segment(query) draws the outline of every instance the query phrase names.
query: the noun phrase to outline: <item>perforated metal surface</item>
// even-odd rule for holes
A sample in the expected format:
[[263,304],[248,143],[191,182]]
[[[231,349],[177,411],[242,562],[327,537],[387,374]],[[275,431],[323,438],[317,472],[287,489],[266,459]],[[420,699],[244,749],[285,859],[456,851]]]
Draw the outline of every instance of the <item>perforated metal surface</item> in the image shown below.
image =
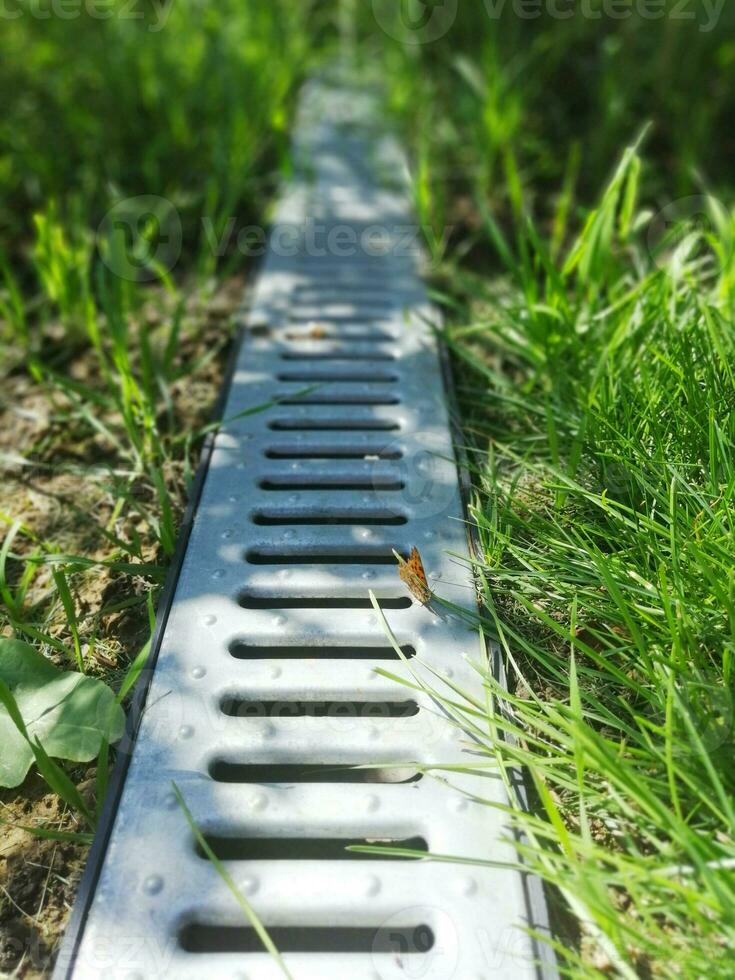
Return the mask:
[[[467,541],[437,349],[428,325],[434,315],[419,279],[407,174],[395,141],[381,133],[371,96],[314,84],[305,92],[296,140],[300,170],[283,195],[225,411],[185,557],[128,777],[72,974],[76,978],[232,978],[268,980],[282,975],[243,922],[242,913],[211,864],[200,856],[171,790],[175,779],[197,821],[280,946],[295,980],[367,980],[519,978],[537,976],[535,948],[523,931],[530,918],[524,881],[516,871],[426,861],[371,859],[343,853],[343,843],[384,840],[495,862],[515,862],[500,812],[472,801],[471,795],[504,802],[503,786],[497,778],[415,779],[414,763],[460,763],[472,748],[427,698],[375,673],[382,666],[404,676],[408,669],[393,653],[367,595],[372,589],[415,670],[429,665],[465,688],[477,691],[478,640],[460,621],[414,602],[397,575],[392,549],[405,553],[418,545],[434,588],[448,600],[471,609],[475,595],[465,566],[451,555],[467,556]],[[240,413],[277,395],[289,401],[248,417]],[[340,770],[358,764],[382,764],[383,770]]]

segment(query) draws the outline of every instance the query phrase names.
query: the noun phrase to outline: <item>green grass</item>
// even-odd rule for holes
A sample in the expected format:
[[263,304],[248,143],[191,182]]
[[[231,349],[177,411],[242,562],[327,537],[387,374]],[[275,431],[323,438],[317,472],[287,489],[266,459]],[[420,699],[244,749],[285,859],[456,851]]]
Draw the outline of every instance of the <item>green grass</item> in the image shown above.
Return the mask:
[[[201,312],[216,292],[218,261],[206,238],[235,213],[244,224],[265,218],[262,201],[278,170],[286,166],[287,131],[296,85],[306,68],[308,5],[224,3],[211,8],[185,1],[158,12],[151,6],[142,20],[124,16],[125,5],[114,6],[108,19],[40,20],[29,14],[7,22],[0,86],[14,95],[0,125],[0,219],[5,227],[5,256],[1,258],[0,325],[5,379],[27,372],[52,414],[51,431],[40,445],[18,446],[21,467],[47,467],[51,474],[85,471],[105,499],[106,518],[94,530],[109,550],[100,561],[118,573],[157,580],[174,551],[177,525],[201,441],[201,407],[192,402],[188,424],[180,425],[186,384],[213,369],[232,335],[226,320],[216,342],[199,341],[206,318]],[[81,636],[74,608],[74,577],[94,562],[20,526],[7,515],[8,533],[1,556],[5,617],[11,628],[62,652],[72,649],[77,666],[84,668],[82,645],[94,649],[94,636]],[[162,266],[156,243],[172,213],[182,232]],[[67,635],[54,638],[45,621],[54,615],[54,592],[63,607]],[[34,587],[52,562],[52,580],[37,598]],[[162,211],[153,215],[141,194],[162,199]],[[111,210],[128,223],[122,230],[104,218]]]
[[[534,788],[533,814],[513,806],[512,818],[526,833],[525,859],[553,888],[559,955],[569,976],[730,976],[735,950],[735,787],[733,755],[735,617],[733,555],[735,473],[733,136],[735,56],[730,5],[712,32],[675,19],[520,20],[508,5],[498,22],[488,20],[482,3],[462,4],[450,32],[430,45],[401,46],[377,29],[370,4],[221,3],[215,6],[179,0],[159,31],[153,6],[147,20],[7,21],[0,84],[12,97],[0,123],[0,223],[4,230],[0,293],[6,410],[43,400],[50,424],[18,443],[0,562],[4,631],[33,642],[59,663],[98,673],[125,695],[137,667],[125,672],[149,633],[152,601],[170,560],[204,425],[206,404],[189,405],[195,385],[211,400],[232,326],[205,314],[226,272],[241,267],[240,256],[213,257],[206,229],[218,238],[233,214],[242,226],[261,219],[278,172],[288,172],[287,137],[296,83],[328,46],[341,8],[362,70],[385,79],[389,104],[412,152],[419,220],[439,242],[451,225],[448,251],[437,250],[436,294],[445,302],[474,477],[484,634],[501,650],[510,676],[510,694],[480,665],[487,700],[475,703],[437,681],[454,717],[484,745],[483,767],[524,767]],[[18,520],[15,490],[30,478],[58,492],[55,480],[67,480],[68,524]],[[173,211],[181,224],[181,246],[172,257],[155,249],[158,226]],[[135,233],[127,242],[104,218],[122,205]],[[149,209],[123,203],[142,194],[164,199],[154,215],[137,222]],[[106,624],[121,616],[132,624],[126,638],[110,634]],[[668,204],[676,222],[667,232],[656,214]],[[97,795],[104,794],[106,760],[101,761]],[[109,584],[99,596],[89,591],[98,578]]]
[[498,755],[528,767],[548,822],[520,817],[534,842],[529,860],[563,895],[621,973],[728,976],[734,951],[735,783],[732,770],[734,694],[735,582],[732,560],[735,453],[731,265],[718,263],[710,243],[694,232],[653,262],[644,235],[630,233],[637,157],[630,155],[564,260],[555,263],[535,233],[524,234],[513,259],[510,290],[479,284],[473,290],[479,322],[449,331],[453,349],[473,370],[472,402],[483,405],[471,421],[478,491],[474,512],[482,539],[481,572],[490,633],[505,651],[513,681],[510,718],[500,719],[501,691],[486,677],[496,705],[488,719],[515,737]]
[[[486,610],[477,624],[502,652],[510,675],[510,694],[480,665],[489,703],[473,702],[447,685],[438,689],[460,725],[473,729],[492,768],[524,767],[534,790],[534,813],[513,810],[513,820],[526,834],[525,860],[553,887],[555,916],[566,906],[577,924],[562,927],[557,945],[564,971],[572,976],[731,976],[735,945],[735,782],[733,775],[735,592],[733,545],[735,430],[732,212],[730,184],[697,201],[698,223],[676,198],[707,186],[691,168],[693,149],[683,123],[700,112],[696,93],[685,111],[678,79],[664,71],[658,81],[667,97],[658,105],[635,87],[652,68],[631,63],[619,45],[609,80],[627,125],[613,127],[607,106],[596,106],[596,87],[579,95],[588,108],[574,119],[567,89],[554,90],[555,66],[536,59],[569,29],[547,24],[532,44],[502,35],[467,40],[478,60],[472,64],[448,45],[395,54],[394,102],[401,118],[419,100],[425,117],[414,131],[422,220],[429,225],[471,211],[436,282],[448,312],[447,340],[454,355],[475,484],[474,515],[481,543],[475,564]],[[725,66],[723,33],[704,39],[659,26],[659,37],[694,49],[681,68],[685,76],[708,51]],[[655,121],[639,145],[631,146],[606,185],[610,149],[641,132],[650,115]],[[541,112],[562,123],[565,153],[553,157],[554,141]],[[673,202],[679,221],[667,230],[655,216],[657,202]],[[700,158],[721,174],[720,144],[701,148]],[[606,189],[596,204],[590,190],[593,178]],[[707,110],[714,119],[725,105],[717,100]],[[584,126],[581,150],[570,134]]]

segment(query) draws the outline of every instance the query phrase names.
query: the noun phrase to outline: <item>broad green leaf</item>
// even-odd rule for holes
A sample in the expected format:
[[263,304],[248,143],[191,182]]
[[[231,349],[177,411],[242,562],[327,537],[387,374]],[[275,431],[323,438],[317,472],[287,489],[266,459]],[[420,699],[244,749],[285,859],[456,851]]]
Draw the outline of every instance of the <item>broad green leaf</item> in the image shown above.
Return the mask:
[[25,733],[5,700],[0,707],[0,786],[14,787],[22,783],[35,756],[31,742],[39,742],[46,755],[78,762],[88,761],[98,756],[103,740],[113,743],[123,735],[125,713],[116,701],[114,692],[100,680],[71,671],[60,671],[33,647],[19,640],[1,639],[0,644],[0,680],[10,691],[25,728]]

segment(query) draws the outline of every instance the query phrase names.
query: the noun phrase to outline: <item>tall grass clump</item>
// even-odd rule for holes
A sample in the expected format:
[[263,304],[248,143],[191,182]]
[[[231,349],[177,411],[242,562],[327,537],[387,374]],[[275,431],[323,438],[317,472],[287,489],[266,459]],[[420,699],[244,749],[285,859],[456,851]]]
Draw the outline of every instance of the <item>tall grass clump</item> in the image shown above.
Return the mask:
[[94,228],[117,199],[152,194],[168,200],[181,213],[186,248],[194,252],[202,240],[201,215],[205,212],[216,225],[222,216],[257,214],[267,170],[286,147],[290,96],[308,55],[310,4],[222,2],[215,5],[181,0],[170,4],[107,4],[105,18],[88,16],[82,4],[77,18],[35,17],[31,7],[23,15],[3,22],[4,51],[0,74],[0,84],[9,95],[0,125],[0,145],[4,148],[0,170],[0,217],[11,252],[21,247],[30,233],[29,215],[44,211],[56,200],[68,219],[85,219]]
[[[144,660],[135,657],[152,629],[154,597],[170,562],[202,438],[217,426],[204,424],[222,378],[224,351],[233,336],[232,313],[243,294],[245,256],[235,255],[239,278],[232,288],[222,287],[227,246],[218,247],[224,228],[265,223],[270,194],[288,163],[289,123],[298,86],[316,47],[320,21],[315,4],[266,3],[115,3],[94,17],[82,4],[71,17],[24,2],[4,22],[0,84],[7,96],[0,126],[0,327],[3,433],[0,456],[5,493],[0,515],[0,638],[28,641],[59,667],[98,675],[125,699],[131,685],[130,661],[138,672]],[[81,770],[49,763],[36,766],[52,790],[76,811]],[[98,801],[102,805],[107,771],[107,746],[99,762]]]
[[676,196],[699,193],[703,186],[732,187],[733,134],[729,121],[735,111],[735,8],[728,3],[714,8],[665,0],[652,19],[641,4],[617,5],[614,17],[606,0],[554,5],[567,16],[554,16],[552,5],[481,0],[459,4],[446,32],[428,43],[401,43],[401,5],[395,4],[393,37],[378,28],[369,4],[361,6],[359,54],[367,64],[383,63],[393,105],[413,138],[416,162],[433,197],[435,212],[454,224],[464,222],[475,229],[474,205],[479,196],[503,213],[519,213],[522,201],[535,203],[538,214],[550,218],[566,187],[578,187],[580,199],[590,206],[621,149],[647,119],[655,124],[648,142],[649,178],[654,191]]
[[558,951],[570,975],[730,977],[735,949],[735,778],[731,764],[735,745],[735,573],[732,560],[735,505],[735,333],[733,329],[733,215],[711,200],[708,226],[684,221],[656,237],[657,224],[636,204],[642,161],[631,147],[598,204],[559,259],[529,219],[511,241],[493,224],[488,232],[507,268],[493,279],[458,275],[473,321],[447,330],[459,363],[477,486],[473,513],[481,543],[476,562],[485,609],[481,625],[503,653],[510,677],[510,694],[481,666],[489,704],[465,703],[448,691],[458,723],[469,727],[501,774],[518,765],[527,771],[535,793],[532,814],[512,806],[512,819],[525,833],[524,858],[560,895],[575,917],[577,936],[559,934]]

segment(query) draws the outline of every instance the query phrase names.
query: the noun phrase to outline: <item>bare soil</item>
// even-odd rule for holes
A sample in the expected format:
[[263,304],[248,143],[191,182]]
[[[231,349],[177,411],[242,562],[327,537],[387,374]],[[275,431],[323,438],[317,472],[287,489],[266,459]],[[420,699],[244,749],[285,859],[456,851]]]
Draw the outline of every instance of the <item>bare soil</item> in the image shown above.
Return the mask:
[[[116,518],[114,494],[110,491],[109,468],[120,464],[113,448],[87,425],[69,420],[69,407],[58,392],[41,388],[18,360],[2,380],[0,392],[0,537],[17,518],[28,532],[15,538],[11,551],[21,556],[32,553],[35,539],[66,553],[105,560],[116,550],[100,531],[113,521],[115,535],[126,540],[134,530],[142,542],[144,561],[166,564],[147,521],[126,509]],[[83,844],[40,839],[23,828],[82,833],[86,829],[32,769],[21,788],[0,791],[0,975],[37,979],[49,975],[75,896],[88,848]],[[145,597],[152,585],[149,580],[97,568],[92,573],[74,574],[74,597],[82,631],[94,641],[84,647],[87,669],[115,687],[127,666],[149,637]],[[239,277],[227,281],[205,301],[195,298],[188,305],[177,361],[185,368],[216,352],[193,373],[187,372],[171,388],[173,429],[178,432],[195,431],[208,421],[221,387],[232,330],[232,315],[242,301],[244,281]],[[43,565],[33,580],[25,604],[37,604],[47,633],[68,642],[68,628],[61,611],[47,611],[53,595],[50,571]],[[68,358],[62,370],[78,380],[93,384],[98,373],[94,352],[84,346]],[[174,458],[166,477],[173,494],[178,522],[186,503],[184,454]],[[67,767],[83,794],[94,803],[94,766]],[[11,585],[18,580],[24,564],[20,559],[7,563]],[[161,308],[159,303],[144,327],[155,329]],[[151,489],[141,482],[140,495],[155,504]],[[11,627],[0,618],[0,637],[13,635]]]

